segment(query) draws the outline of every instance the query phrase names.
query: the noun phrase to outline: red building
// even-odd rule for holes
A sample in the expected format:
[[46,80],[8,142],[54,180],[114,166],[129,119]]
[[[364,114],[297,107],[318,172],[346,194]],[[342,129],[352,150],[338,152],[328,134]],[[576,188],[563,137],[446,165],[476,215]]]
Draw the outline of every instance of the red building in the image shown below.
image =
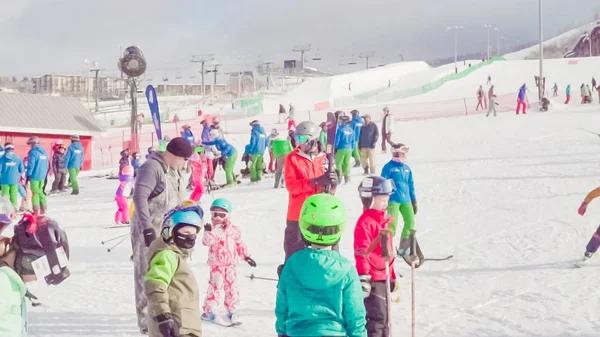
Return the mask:
[[28,155],[29,147],[26,143],[29,137],[38,136],[44,149],[50,154],[53,145],[61,140],[67,147],[70,143],[70,135],[79,135],[85,152],[83,170],[88,170],[92,168],[93,149],[92,144],[94,136],[99,136],[104,130],[91,113],[81,104],[80,99],[41,95],[0,92],[0,145],[10,142],[14,144],[16,153],[23,158]]

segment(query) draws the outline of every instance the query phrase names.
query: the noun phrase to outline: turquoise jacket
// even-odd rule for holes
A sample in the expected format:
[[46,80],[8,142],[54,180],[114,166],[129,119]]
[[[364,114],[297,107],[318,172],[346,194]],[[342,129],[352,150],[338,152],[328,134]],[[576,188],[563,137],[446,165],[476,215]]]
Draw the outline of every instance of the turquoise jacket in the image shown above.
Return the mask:
[[285,335],[291,337],[335,336],[366,337],[366,312],[363,300],[363,295],[358,274],[352,262],[333,250],[318,250],[310,248],[306,248],[291,256],[286,263],[279,281],[276,303],[276,330],[279,335]]
[[0,336],[22,337],[26,336],[27,325],[25,296],[27,289],[20,276],[11,268],[5,265],[0,265]]

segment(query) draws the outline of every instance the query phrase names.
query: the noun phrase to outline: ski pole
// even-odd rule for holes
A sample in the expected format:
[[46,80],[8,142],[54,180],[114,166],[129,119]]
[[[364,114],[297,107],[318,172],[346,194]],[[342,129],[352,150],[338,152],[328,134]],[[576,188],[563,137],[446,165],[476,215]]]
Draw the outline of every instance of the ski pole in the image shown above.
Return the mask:
[[116,244],[111,247],[107,249],[107,252],[110,252],[119,245],[126,239],[129,234],[127,234],[120,239],[122,240],[119,240]]
[[262,280],[273,281],[277,282],[280,280],[272,278],[258,277],[253,274],[253,273],[249,276],[245,276],[252,280],[257,279]]
[[391,279],[389,263],[392,255],[390,252],[390,233],[388,229],[383,229],[379,232],[382,251],[382,257],[385,261],[386,287],[386,296],[387,316],[386,320],[388,329],[388,335],[392,336],[391,303]]
[[130,234],[128,233],[124,234],[123,234],[112,238],[104,241],[101,241],[102,246],[103,245],[107,243],[124,237]]

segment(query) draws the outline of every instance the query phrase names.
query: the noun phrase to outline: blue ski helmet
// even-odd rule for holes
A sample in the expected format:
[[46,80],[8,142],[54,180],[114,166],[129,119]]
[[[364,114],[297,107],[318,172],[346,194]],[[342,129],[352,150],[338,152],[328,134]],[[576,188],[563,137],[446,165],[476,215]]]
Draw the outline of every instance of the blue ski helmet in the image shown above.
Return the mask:
[[176,226],[181,225],[188,225],[196,227],[199,231],[201,229],[203,212],[199,206],[192,206],[180,209],[179,209],[172,213],[170,212],[166,214],[161,231],[161,235],[164,241],[169,241],[173,236],[173,231]]
[[232,205],[230,201],[224,198],[217,198],[219,199],[215,199],[211,205],[210,209],[212,210],[214,208],[220,208],[224,209],[227,213],[231,213],[232,209]]

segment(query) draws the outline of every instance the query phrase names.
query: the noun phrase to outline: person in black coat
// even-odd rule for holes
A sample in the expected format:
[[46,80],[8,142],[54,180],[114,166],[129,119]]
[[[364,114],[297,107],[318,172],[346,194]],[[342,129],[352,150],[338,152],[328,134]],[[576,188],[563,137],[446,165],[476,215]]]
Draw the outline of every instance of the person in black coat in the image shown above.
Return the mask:
[[[376,123],[373,122],[371,117],[368,113],[363,116],[365,123],[362,127],[359,138],[358,143],[358,147],[360,151],[360,158],[361,166],[363,167],[365,175],[371,174],[375,174],[375,147],[379,137],[379,131]],[[385,139],[382,141],[385,142]]]

